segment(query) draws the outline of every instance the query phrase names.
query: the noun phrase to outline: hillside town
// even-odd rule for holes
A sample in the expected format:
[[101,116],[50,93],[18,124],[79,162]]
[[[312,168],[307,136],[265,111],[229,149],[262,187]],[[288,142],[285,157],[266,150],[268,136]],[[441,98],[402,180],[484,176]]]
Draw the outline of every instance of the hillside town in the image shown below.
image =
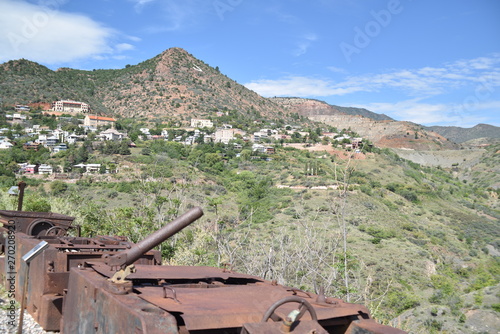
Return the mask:
[[[125,131],[117,129],[117,119],[110,117],[93,114],[88,103],[70,100],[53,101],[50,110],[37,110],[44,117],[52,120],[50,125],[34,124],[43,123],[31,116],[32,108],[27,105],[16,105],[11,112],[7,111],[5,117],[10,127],[0,128],[0,149],[10,149],[21,140],[23,150],[38,150],[43,147],[49,150],[52,156],[73,146],[81,146],[83,142],[89,141],[93,143],[114,142],[131,148],[136,146],[135,141],[149,141],[160,140],[176,142],[186,145],[195,145],[199,143],[221,143],[225,145],[231,145],[234,150],[241,151],[244,145],[251,147],[252,159],[271,160],[277,144],[282,146],[298,144],[302,147],[310,147],[319,143],[360,154],[364,139],[347,130],[337,131],[325,131],[318,129],[307,131],[296,125],[287,125],[280,127],[273,123],[264,124],[254,121],[257,131],[250,131],[236,127],[232,124],[223,123],[218,119],[228,113],[217,112],[210,118],[192,118],[185,124],[179,124],[175,127],[156,129],[140,127],[137,134],[131,136]],[[45,163],[33,164],[19,163],[18,173],[28,175],[40,174],[49,175],[66,171]],[[110,169],[98,163],[80,164],[71,167],[84,173],[111,173]],[[260,129],[260,125],[266,125]]]

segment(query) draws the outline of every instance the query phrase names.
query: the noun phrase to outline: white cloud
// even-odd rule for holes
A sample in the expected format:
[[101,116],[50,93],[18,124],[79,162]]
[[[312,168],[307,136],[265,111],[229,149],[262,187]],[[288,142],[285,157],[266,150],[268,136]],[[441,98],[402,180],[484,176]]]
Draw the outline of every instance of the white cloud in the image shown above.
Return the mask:
[[156,0],[130,0],[135,3],[134,8],[137,11],[135,12],[141,13],[143,8],[148,4]]
[[275,20],[285,23],[290,24],[296,24],[302,21],[297,16],[287,13],[283,6],[275,3],[271,5],[264,9],[265,12],[270,14],[275,17]]
[[140,42],[142,39],[140,37],[127,35],[126,38],[134,42]]
[[[489,91],[492,95],[500,86],[500,70],[496,67],[500,62],[500,54],[495,54],[490,57],[483,57],[465,61],[461,60],[438,68],[427,67],[416,69],[403,69],[393,70],[383,73],[371,73],[353,76],[347,76],[338,82],[334,82],[327,79],[319,79],[297,76],[291,76],[277,79],[255,80],[246,84],[246,86],[265,96],[270,96],[287,94],[297,96],[301,92],[305,93],[304,97],[317,96],[343,95],[356,92],[379,92],[391,90],[397,90],[411,97],[418,98],[434,96],[448,93],[457,89],[468,89],[468,94],[475,94],[479,89],[484,96]],[[328,67],[329,70],[338,73],[343,73],[342,69],[334,67]]]
[[261,95],[269,97],[272,96],[298,96],[303,97],[320,96],[343,95],[356,92],[362,90],[361,88],[355,86],[351,87],[342,87],[332,82],[323,79],[319,79],[296,76],[291,76],[286,78],[275,80],[256,80],[244,85],[248,88],[255,91]]
[[297,46],[293,53],[294,56],[300,56],[306,53],[311,45],[312,45],[312,43],[318,39],[317,35],[312,33],[310,33],[304,35],[300,37],[298,43],[297,41]]
[[[477,106],[477,110],[473,111],[465,110],[459,106],[454,104],[440,103],[428,103],[422,102],[418,99],[413,99],[391,103],[392,102],[361,104],[354,104],[353,107],[365,108],[373,112],[386,114],[397,120],[403,120],[425,125],[432,125],[437,124],[450,126],[471,127],[481,122],[488,123],[495,122],[488,114],[491,109],[500,107],[500,101],[498,101],[482,104]],[[486,113],[479,112],[481,110],[486,111]]]
[[335,73],[345,74],[349,73],[345,69],[333,66],[329,66],[328,68],[327,66],[327,69]]
[[[167,1],[158,2],[158,3],[165,19],[163,22],[159,22],[150,26],[145,30],[151,33],[157,33],[181,30],[188,26],[194,26],[199,24],[209,12],[215,16],[218,15],[214,9],[214,4],[221,1],[217,1],[193,0],[169,0]],[[151,2],[156,0],[142,0],[143,1]],[[134,0],[137,2],[141,0]]]
[[451,110],[451,106],[444,104],[433,104],[420,102],[419,98],[396,102],[372,103],[366,104],[352,105],[355,107],[364,108],[377,113],[383,113],[388,114],[392,117],[399,120],[405,120],[421,124],[429,124],[442,122],[450,119],[447,115]]
[[120,43],[115,46],[116,51],[121,52],[125,51],[132,50],[135,48],[133,45],[126,43]]
[[[63,63],[101,55],[112,54],[111,40],[116,37],[117,32],[83,15],[67,13],[58,10],[57,6],[48,7],[29,3],[24,1],[2,0],[0,4],[0,61],[24,58],[34,61],[49,64]],[[54,3],[62,3],[62,0],[55,0]]]

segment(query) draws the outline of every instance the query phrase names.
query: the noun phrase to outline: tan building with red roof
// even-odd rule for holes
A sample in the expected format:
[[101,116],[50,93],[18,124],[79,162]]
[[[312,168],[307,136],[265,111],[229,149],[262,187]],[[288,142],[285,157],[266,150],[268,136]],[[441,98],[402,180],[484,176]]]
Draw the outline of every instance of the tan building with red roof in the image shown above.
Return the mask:
[[84,126],[90,126],[94,127],[110,125],[111,125],[113,128],[116,121],[114,118],[101,116],[86,115],[84,121]]

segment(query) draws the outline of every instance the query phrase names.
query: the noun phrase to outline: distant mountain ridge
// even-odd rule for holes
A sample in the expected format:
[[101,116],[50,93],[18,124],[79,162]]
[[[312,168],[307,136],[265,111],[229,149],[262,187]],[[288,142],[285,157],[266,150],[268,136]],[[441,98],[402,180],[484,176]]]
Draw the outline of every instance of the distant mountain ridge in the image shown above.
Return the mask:
[[435,126],[425,127],[425,128],[438,133],[447,138],[457,143],[462,143],[471,140],[481,138],[500,138],[500,127],[498,127],[486,124],[478,124],[471,128],[465,128],[453,126]]
[[395,120],[384,114],[375,113],[363,108],[349,107],[344,107],[335,105],[331,105],[326,102],[320,100],[295,97],[274,97],[270,99],[281,105],[286,106],[284,108],[293,109],[300,105],[301,114],[306,116],[323,115],[336,115],[340,114],[357,116],[361,116],[375,120]]

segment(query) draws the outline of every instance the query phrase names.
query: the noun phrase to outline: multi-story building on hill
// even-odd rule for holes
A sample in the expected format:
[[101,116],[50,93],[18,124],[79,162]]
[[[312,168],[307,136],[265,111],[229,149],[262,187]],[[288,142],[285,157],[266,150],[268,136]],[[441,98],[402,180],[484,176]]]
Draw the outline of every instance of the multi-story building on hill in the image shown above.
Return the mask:
[[113,128],[116,121],[114,118],[100,116],[86,115],[85,119],[84,120],[84,126],[89,127],[96,127],[100,126],[111,125]]
[[235,139],[237,134],[238,134],[242,137],[246,134],[243,130],[237,129],[231,128],[233,129],[218,129],[214,134],[214,141],[217,142],[221,142],[227,144],[230,142],[228,141]]
[[203,127],[209,128],[213,127],[213,123],[211,120],[205,119],[191,119],[191,127],[194,128],[205,128]]
[[75,101],[69,100],[59,100],[61,101],[57,101],[53,102],[52,106],[52,110],[58,112],[71,112],[86,113],[90,112],[90,108],[89,104],[82,102]]

